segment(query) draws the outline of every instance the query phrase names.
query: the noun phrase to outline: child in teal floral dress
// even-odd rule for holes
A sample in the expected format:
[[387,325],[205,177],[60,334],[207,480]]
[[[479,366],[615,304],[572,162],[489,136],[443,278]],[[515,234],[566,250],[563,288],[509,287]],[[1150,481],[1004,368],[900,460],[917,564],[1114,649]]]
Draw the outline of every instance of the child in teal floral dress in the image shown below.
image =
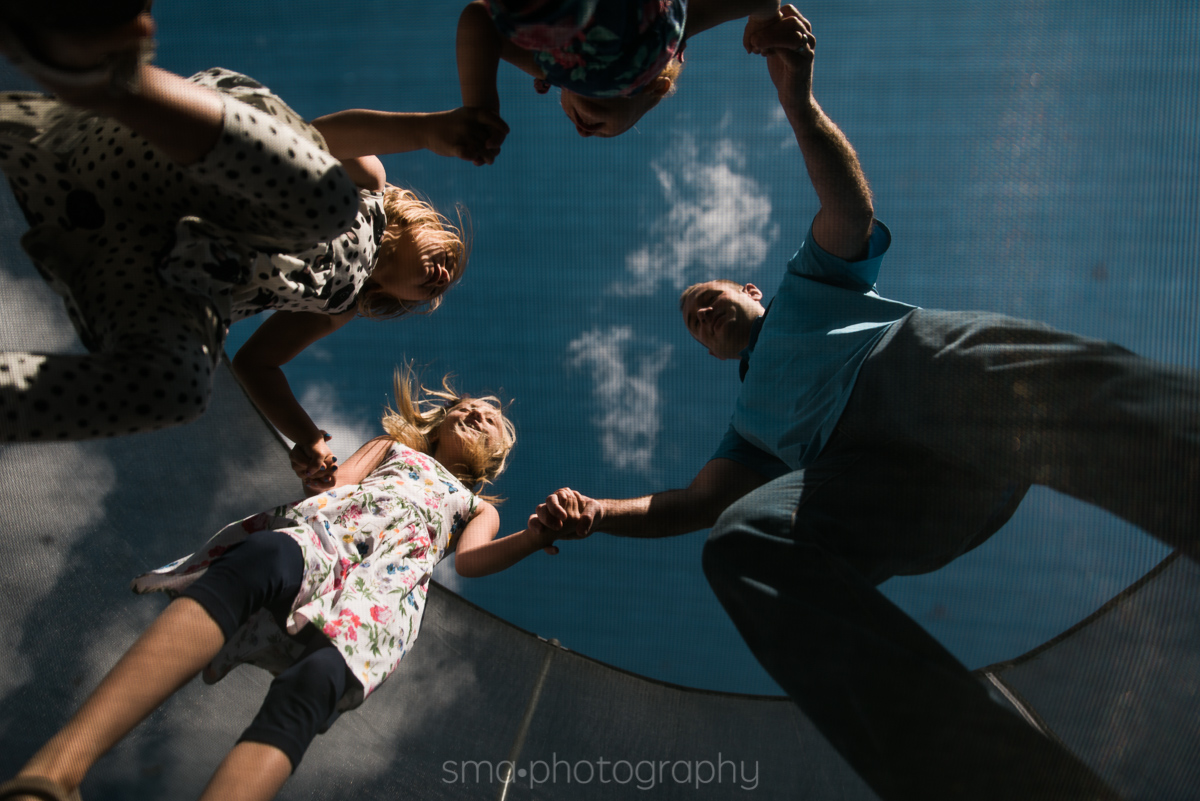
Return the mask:
[[386,434],[365,444],[337,472],[334,488],[225,527],[195,554],[135,579],[136,592],[166,591],[176,598],[115,666],[69,723],[25,765],[18,777],[0,790],[0,797],[72,798],[90,766],[143,718],[202,669],[205,682],[214,683],[239,663],[251,662],[276,674],[260,712],[218,769],[201,799],[269,799],[277,793],[315,735],[328,729],[340,712],[357,706],[394,671],[417,637],[433,565],[454,549],[458,573],[475,577],[501,571],[542,548],[554,553],[553,538],[524,531],[496,540],[500,520],[493,504],[473,491],[502,472],[515,434],[495,398],[458,396],[448,383],[414,401],[411,373],[396,380],[397,408],[382,419]]
[[[538,93],[546,93],[551,85],[560,87],[562,108],[581,136],[617,136],[631,127],[673,89],[688,38],[704,30],[749,15],[748,30],[776,18],[779,0],[472,0],[460,17],[456,47],[463,106],[499,113],[500,104],[496,86],[497,64],[502,58],[533,76]],[[484,161],[490,162],[500,150],[498,142]]]

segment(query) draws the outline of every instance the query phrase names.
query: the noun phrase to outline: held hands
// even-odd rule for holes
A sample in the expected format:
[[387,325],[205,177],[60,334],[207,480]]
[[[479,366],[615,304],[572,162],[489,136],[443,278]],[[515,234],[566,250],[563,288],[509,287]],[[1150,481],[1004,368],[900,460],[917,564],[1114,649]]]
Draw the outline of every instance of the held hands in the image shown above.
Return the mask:
[[493,110],[463,106],[454,110],[429,114],[426,148],[439,155],[462,158],[479,166],[493,163],[510,129],[497,112]]
[[812,95],[812,73],[815,50],[815,41],[811,25],[793,5],[781,6],[776,16],[766,19],[749,18],[743,37],[744,46],[748,53],[763,55],[767,58],[769,72],[783,102],[804,101]]
[[310,444],[296,443],[290,451],[290,459],[293,470],[305,486],[318,490],[328,489],[335,484],[337,470],[336,457],[325,443],[332,438],[326,431],[319,431],[320,438]]
[[559,550],[553,543],[559,539],[583,539],[590,535],[603,517],[602,508],[597,501],[569,488],[563,488],[548,496],[545,502],[539,505],[527,522],[527,529],[542,542],[543,549],[549,554],[557,554]]

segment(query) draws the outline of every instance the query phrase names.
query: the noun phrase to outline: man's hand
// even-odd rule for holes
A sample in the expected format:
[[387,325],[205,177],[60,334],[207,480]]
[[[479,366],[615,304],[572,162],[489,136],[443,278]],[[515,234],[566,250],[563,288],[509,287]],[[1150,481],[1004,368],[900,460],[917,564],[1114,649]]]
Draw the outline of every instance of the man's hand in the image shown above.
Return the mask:
[[510,129],[497,112],[482,108],[461,107],[450,111],[428,114],[425,147],[438,155],[461,158],[479,165],[493,163]]
[[763,55],[767,58],[770,75],[786,111],[798,104],[810,103],[812,95],[812,75],[815,51],[815,41],[810,24],[793,5],[784,5],[774,18],[765,21],[752,18],[748,21],[744,35],[744,45],[748,52]]
[[770,76],[777,90],[780,103],[795,134],[811,181],[821,205],[812,222],[813,240],[832,255],[852,261],[864,258],[868,254],[874,215],[870,189],[853,148],[844,134],[823,111],[813,96],[813,70],[815,42],[810,23],[792,5],[785,5],[769,23],[749,22],[744,39],[747,51],[766,56]]
[[290,459],[293,470],[305,486],[319,490],[327,489],[335,484],[337,470],[336,457],[325,443],[332,438],[326,431],[320,431],[320,438],[311,443],[296,443],[290,452]]
[[557,554],[559,549],[552,544],[559,539],[581,539],[590,535],[603,517],[602,509],[598,501],[568,488],[563,488],[548,496],[529,518],[527,525],[528,530],[542,542],[546,554]]

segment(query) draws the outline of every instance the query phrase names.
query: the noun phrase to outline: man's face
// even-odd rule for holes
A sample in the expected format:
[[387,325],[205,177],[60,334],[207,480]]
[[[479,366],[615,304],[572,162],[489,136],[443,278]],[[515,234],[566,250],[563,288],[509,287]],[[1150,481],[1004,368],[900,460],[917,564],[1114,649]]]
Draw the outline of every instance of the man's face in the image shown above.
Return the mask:
[[762,292],[752,284],[739,285],[720,281],[712,281],[688,287],[681,299],[681,310],[686,325],[692,336],[707,348],[710,354],[720,359],[735,359],[748,346],[752,322],[766,312],[761,304]]

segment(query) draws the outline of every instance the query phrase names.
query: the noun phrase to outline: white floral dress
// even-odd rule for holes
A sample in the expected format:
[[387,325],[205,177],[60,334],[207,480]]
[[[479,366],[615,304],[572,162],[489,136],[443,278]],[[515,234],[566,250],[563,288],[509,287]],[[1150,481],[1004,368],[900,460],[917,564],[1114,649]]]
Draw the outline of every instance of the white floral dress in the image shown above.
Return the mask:
[[164,591],[175,594],[199,578],[215,558],[256,530],[275,530],[288,535],[301,547],[305,564],[304,579],[282,631],[266,609],[259,610],[230,639],[202,674],[209,684],[217,681],[242,662],[255,664],[277,674],[291,665],[305,648],[302,641],[293,637],[310,623],[335,645],[361,689],[351,682],[339,706],[342,710],[358,706],[398,665],[417,637],[433,567],[454,547],[457,538],[478,509],[475,496],[433,458],[394,442],[377,468],[359,485],[345,486],[227,525],[196,553],[133,580],[135,592]]

